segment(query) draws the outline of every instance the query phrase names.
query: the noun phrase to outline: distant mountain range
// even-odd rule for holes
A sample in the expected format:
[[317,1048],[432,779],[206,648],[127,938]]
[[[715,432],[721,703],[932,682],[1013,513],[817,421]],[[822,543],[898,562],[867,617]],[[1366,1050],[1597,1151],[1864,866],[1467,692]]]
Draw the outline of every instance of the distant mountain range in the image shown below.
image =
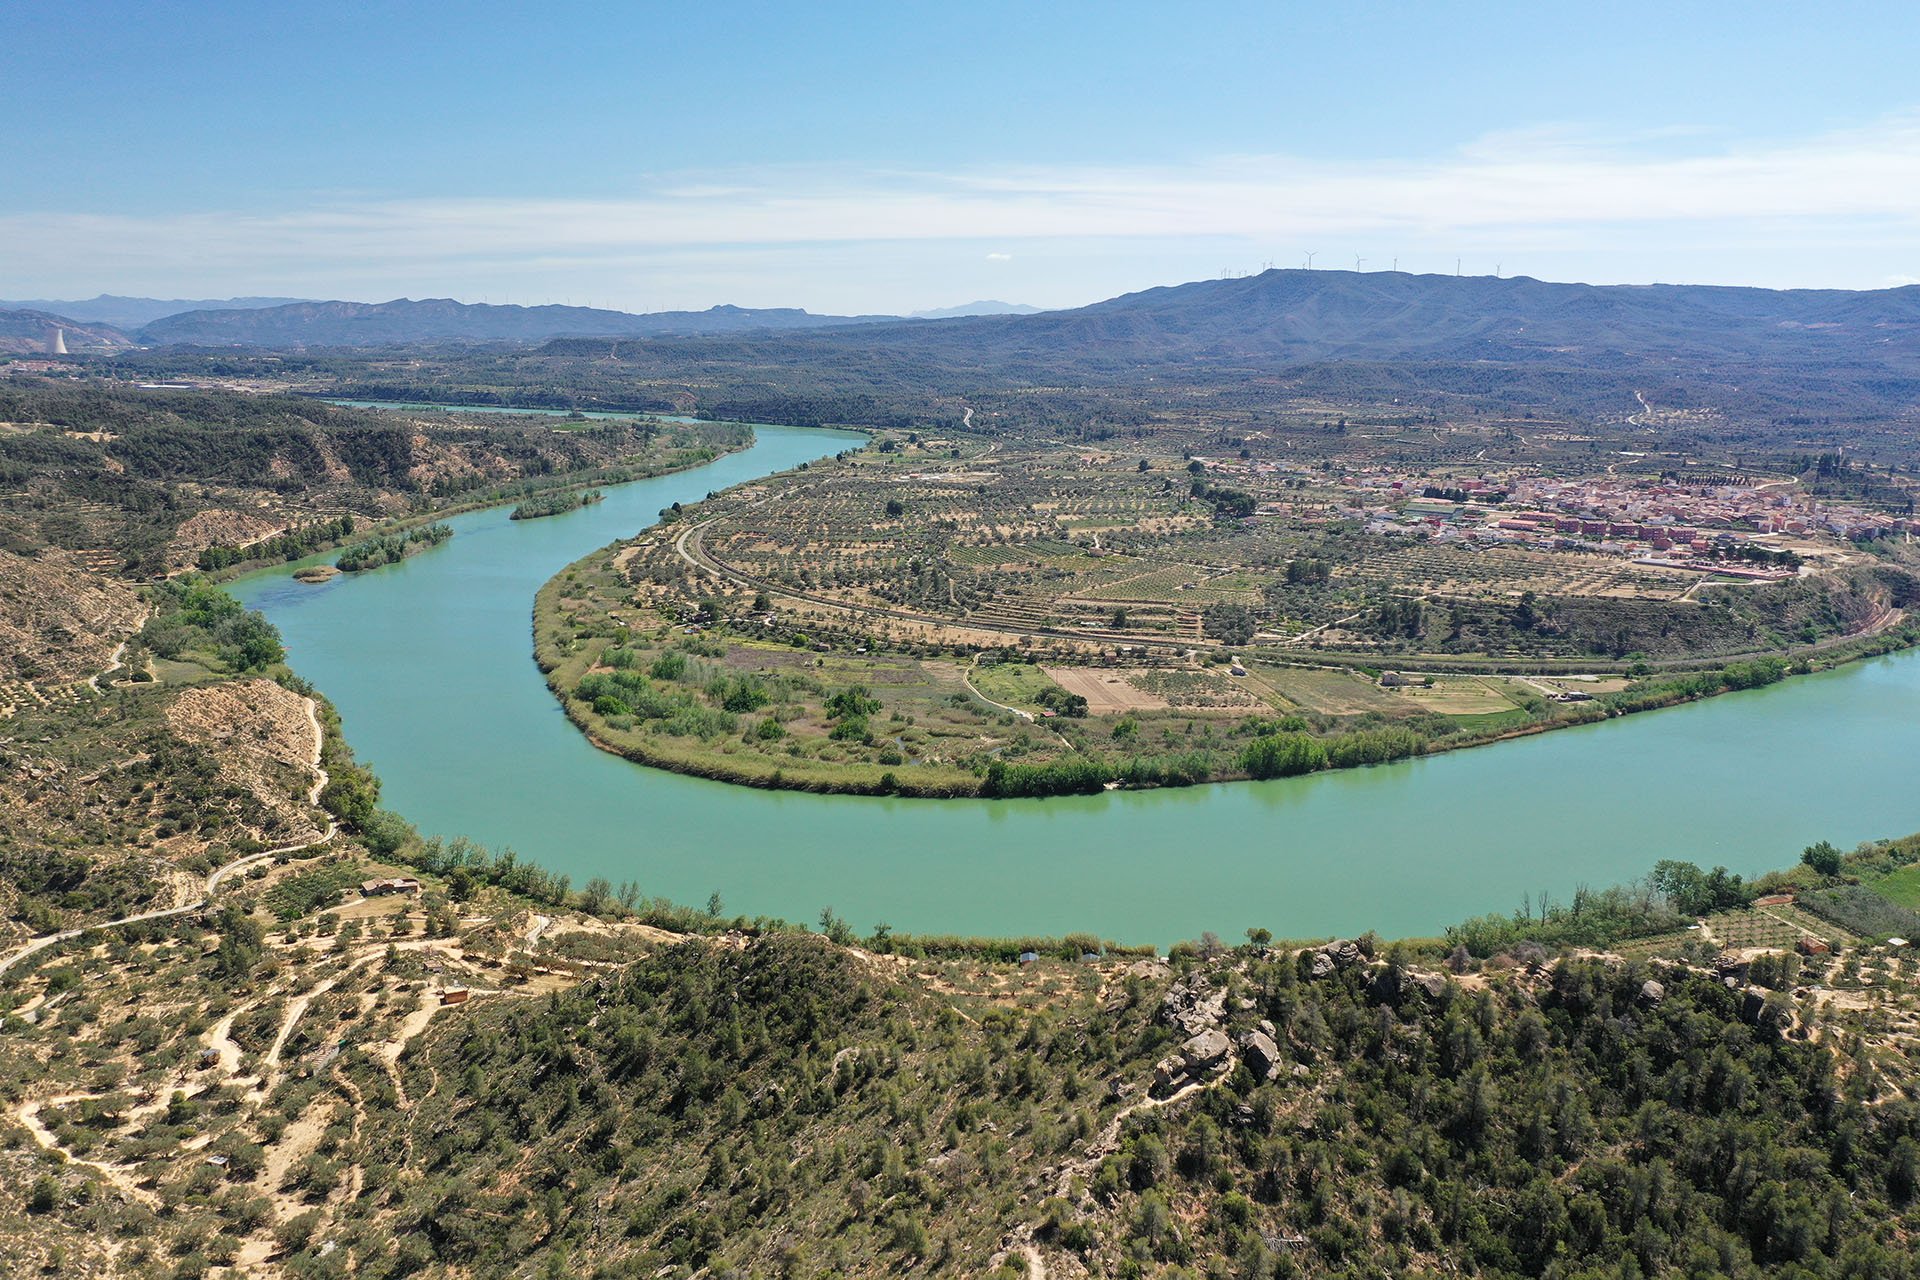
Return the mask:
[[568,336],[637,337],[718,335],[989,315],[1034,314],[1039,308],[989,300],[915,313],[910,318],[890,315],[819,316],[800,309],[718,306],[702,311],[676,311],[640,314],[586,307],[467,304],[447,299],[401,299],[378,303],[251,297],[214,301],[169,300],[103,295],[92,299],[0,301],[0,309],[50,314],[70,328],[109,326],[145,345],[362,346],[449,342],[543,341]]
[[1249,395],[1321,396],[1340,402],[1506,404],[1570,413],[1632,413],[1636,404],[1710,409],[1723,433],[1739,434],[1743,423],[1846,420],[1854,433],[1903,431],[1920,400],[1920,286],[1864,291],[1562,284],[1529,279],[1288,270],[1151,289],[1072,310],[883,323],[745,338],[662,339],[637,348],[589,338],[558,339],[542,349],[554,355],[617,359],[641,377],[703,378],[726,390],[714,411],[757,420],[866,421],[874,403],[980,394],[991,390],[1069,384],[1105,388],[1125,402],[1146,387],[1247,387]]
[[690,336],[818,328],[899,319],[891,316],[823,316],[792,308],[755,309],[724,305],[705,310],[637,314],[586,307],[467,304],[448,299],[400,299],[382,303],[300,302],[264,308],[193,311],[161,318],[142,328],[138,338],[148,345],[353,346],[449,342],[533,342],[568,336],[629,337]]
[[163,316],[128,334],[68,312],[0,311],[12,350],[43,349],[53,326],[69,329],[68,345],[337,346],[612,339],[725,339],[752,336],[763,356],[802,359],[857,348],[1004,373],[1037,366],[1098,372],[1197,363],[1259,368],[1333,362],[1538,364],[1595,369],[1688,361],[1789,364],[1815,360],[1912,376],[1920,370],[1920,285],[1876,291],[1758,289],[1687,285],[1597,286],[1512,278],[1278,270],[1251,276],[1150,289],[1072,310],[1041,312],[988,301],[907,317],[816,315],[799,309],[734,307],[642,314],[581,307],[466,304],[445,299],[226,306]]
[[1042,308],[993,300],[982,300],[956,306],[919,311],[910,314],[909,319],[946,319],[987,315],[1023,315],[1039,313]]
[[31,310],[49,313],[84,323],[105,324],[124,331],[136,330],[161,318],[183,312],[214,309],[232,310],[265,308],[303,301],[295,298],[273,297],[244,297],[219,300],[169,300],[103,294],[87,300],[38,300],[0,301],[0,309]]
[[1275,269],[1258,275],[1149,289],[1073,310],[953,319],[936,324],[873,325],[833,336],[836,342],[914,350],[974,361],[1079,352],[1091,362],[1222,361],[1266,365],[1334,361],[1543,361],[1569,364],[1678,358],[1795,359],[1812,356],[1906,363],[1920,359],[1920,285],[1875,291],[1789,290],[1683,285],[1615,286],[1553,283],[1530,279]]

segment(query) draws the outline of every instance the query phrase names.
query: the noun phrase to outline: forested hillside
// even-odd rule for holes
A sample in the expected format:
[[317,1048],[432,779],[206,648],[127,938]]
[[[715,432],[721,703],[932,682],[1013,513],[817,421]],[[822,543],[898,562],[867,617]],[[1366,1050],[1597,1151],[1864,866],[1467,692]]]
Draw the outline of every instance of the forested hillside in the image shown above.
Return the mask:
[[79,553],[97,569],[146,578],[193,565],[212,551],[220,565],[233,563],[246,548],[294,534],[272,557],[314,550],[318,542],[297,535],[349,516],[365,521],[407,515],[506,486],[639,473],[679,465],[705,450],[735,448],[747,438],[742,428],[627,421],[569,424],[549,419],[490,418],[482,422],[389,414],[299,398],[178,390],[139,390],[102,382],[0,384],[0,548],[28,555],[45,546]]

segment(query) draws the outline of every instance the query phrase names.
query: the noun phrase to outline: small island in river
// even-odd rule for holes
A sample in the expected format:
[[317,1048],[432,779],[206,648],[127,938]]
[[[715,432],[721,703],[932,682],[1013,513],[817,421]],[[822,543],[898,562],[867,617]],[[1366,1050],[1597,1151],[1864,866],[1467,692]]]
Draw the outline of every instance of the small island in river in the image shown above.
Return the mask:
[[518,521],[547,517],[567,513],[604,500],[604,495],[598,488],[576,491],[558,491],[532,497],[516,506],[510,515],[510,519]]
[[436,523],[401,532],[383,535],[351,546],[342,552],[336,563],[338,569],[345,572],[361,572],[394,563],[445,541],[453,535],[453,528],[443,523]]

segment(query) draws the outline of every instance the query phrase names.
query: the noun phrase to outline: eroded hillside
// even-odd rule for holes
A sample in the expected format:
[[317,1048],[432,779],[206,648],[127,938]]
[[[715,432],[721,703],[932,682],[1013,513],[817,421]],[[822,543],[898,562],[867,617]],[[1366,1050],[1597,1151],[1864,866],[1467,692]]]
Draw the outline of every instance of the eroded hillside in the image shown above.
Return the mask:
[[145,611],[135,592],[123,582],[90,571],[73,557],[52,551],[32,558],[0,549],[0,689],[0,706],[31,695],[23,686],[28,683],[48,687],[84,680],[111,665],[114,648],[136,628]]

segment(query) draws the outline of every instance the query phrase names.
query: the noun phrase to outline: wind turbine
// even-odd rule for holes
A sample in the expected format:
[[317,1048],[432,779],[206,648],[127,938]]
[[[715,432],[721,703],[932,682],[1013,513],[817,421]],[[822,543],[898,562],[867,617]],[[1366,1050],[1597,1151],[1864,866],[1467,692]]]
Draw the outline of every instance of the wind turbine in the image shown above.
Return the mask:
[[1317,251],[1305,253],[1305,269],[1309,271],[1312,270],[1312,262],[1314,257],[1317,256]]
[[1360,273],[1364,259],[1356,254],[1355,265],[1355,272]]

